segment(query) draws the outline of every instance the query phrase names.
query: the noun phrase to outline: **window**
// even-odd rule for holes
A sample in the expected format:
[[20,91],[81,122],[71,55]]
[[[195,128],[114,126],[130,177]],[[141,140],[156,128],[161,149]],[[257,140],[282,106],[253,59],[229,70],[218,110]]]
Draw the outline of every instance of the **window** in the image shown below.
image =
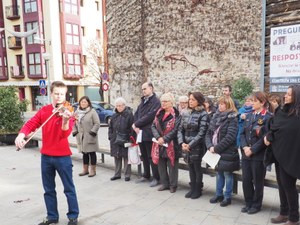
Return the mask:
[[74,15],[78,15],[78,7],[77,0],[65,0],[65,13],[73,14]]
[[72,45],[79,45],[79,26],[75,24],[66,23],[66,30],[67,40],[67,44]]
[[99,39],[101,38],[100,30],[98,29],[96,29],[96,38]]
[[40,75],[41,73],[41,54],[39,53],[29,53],[28,56],[29,73],[31,75]]
[[85,27],[82,26],[81,28],[82,34],[82,36],[85,36]]
[[7,63],[7,59],[5,55],[3,58],[3,62],[1,56],[0,58],[0,76],[6,76],[8,73]]
[[37,1],[35,0],[24,0],[24,7],[25,13],[37,12]]
[[[40,42],[39,40],[35,40],[35,37],[37,37],[37,33],[40,33],[38,32],[26,38],[27,40],[27,44],[39,44]],[[29,22],[25,24],[26,27],[26,31],[29,31],[37,27],[38,26],[38,22]]]
[[86,65],[87,65],[87,56],[85,55],[83,55],[83,64]]
[[20,25],[14,25],[16,26],[12,26],[14,27],[14,31],[18,32],[22,31],[20,29]]
[[80,54],[69,54],[71,53],[67,54],[67,68],[66,66],[67,70],[67,74],[72,75],[81,75],[81,67]]
[[2,63],[2,59],[0,55],[0,77],[4,75],[3,72]]
[[4,32],[2,32],[1,37],[2,43],[2,47],[5,48],[6,46],[5,37]]

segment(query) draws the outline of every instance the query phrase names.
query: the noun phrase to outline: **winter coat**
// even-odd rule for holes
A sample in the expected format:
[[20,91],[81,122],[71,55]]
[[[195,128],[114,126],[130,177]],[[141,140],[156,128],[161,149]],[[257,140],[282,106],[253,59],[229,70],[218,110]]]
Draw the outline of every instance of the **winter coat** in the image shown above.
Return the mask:
[[[232,172],[239,169],[239,157],[238,150],[236,146],[236,137],[238,129],[237,122],[237,114],[233,112],[225,112],[221,113],[219,112],[215,113],[210,123],[209,129],[206,134],[205,140],[207,148],[214,147],[214,152],[220,154],[221,157],[216,168],[219,171],[223,171]],[[219,130],[217,136],[217,144],[214,146],[212,141],[214,133],[219,127]]]
[[[179,111],[175,108],[174,107],[175,113],[175,124],[174,129],[167,134],[163,136],[161,133],[165,131],[167,123],[174,117],[170,114],[164,121],[162,120],[164,116],[165,112],[164,110],[160,111],[160,113],[156,116],[158,119],[161,129],[157,128],[154,122],[152,124],[152,131],[153,135],[156,139],[157,140],[161,137],[163,138],[165,143],[169,143],[173,140],[174,145],[175,157],[176,159],[180,157],[181,153],[181,151],[178,144],[177,134],[178,128],[180,124],[181,118]],[[163,158],[167,158],[167,154],[166,147],[160,146],[159,145],[160,157]]]
[[299,149],[300,143],[300,118],[294,114],[292,115],[288,115],[290,105],[286,105],[281,109],[277,109],[275,115],[270,124],[270,131],[267,136],[268,141],[270,141],[272,149],[274,156],[280,167],[284,169],[290,176],[300,179],[300,153]]
[[145,141],[152,142],[152,139],[153,135],[151,129],[152,123],[155,117],[156,113],[160,107],[161,106],[160,101],[157,97],[155,93],[149,98],[149,100],[145,103],[144,104],[145,97],[141,97],[141,102],[136,111],[134,115],[134,122],[135,126],[142,130],[142,141]]
[[[267,132],[268,132],[268,128],[267,124],[269,119],[273,116],[272,115],[271,113],[265,110],[261,112],[257,116],[255,112],[251,113],[249,113],[246,117],[243,128],[241,132],[240,140],[241,142],[241,146],[242,158],[248,160],[252,160],[263,161],[265,152],[267,146],[264,144],[264,140],[263,139]],[[243,149],[246,146],[250,147],[253,154],[249,157],[246,156]]]
[[77,121],[73,129],[73,136],[76,136],[77,143],[78,149],[81,152],[95,152],[99,150],[98,141],[98,135],[97,134],[100,127],[100,121],[97,113],[92,107],[82,118],[80,121]]
[[116,110],[115,109],[115,114],[112,116],[110,124],[109,123],[108,137],[110,141],[111,156],[119,158],[122,157],[127,158],[128,156],[128,148],[125,148],[125,147],[118,144],[114,144],[117,136],[117,132],[121,133],[122,134],[128,134],[127,138],[129,143],[130,142],[130,138],[133,134],[132,123],[133,125],[133,115],[132,110],[128,107],[126,107],[121,113]]
[[188,153],[182,152],[184,156],[188,162],[192,162],[201,161],[203,155],[206,148],[205,143],[205,137],[208,126],[208,115],[204,108],[205,107],[197,107],[193,110],[189,109],[182,114],[181,122],[178,131],[178,142],[180,146],[184,143],[189,144],[190,148],[190,152]]

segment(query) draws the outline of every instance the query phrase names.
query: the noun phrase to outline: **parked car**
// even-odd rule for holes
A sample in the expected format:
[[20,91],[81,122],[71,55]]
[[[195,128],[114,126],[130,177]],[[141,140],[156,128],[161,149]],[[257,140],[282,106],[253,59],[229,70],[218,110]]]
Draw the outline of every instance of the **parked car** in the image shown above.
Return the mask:
[[[101,123],[105,123],[109,124],[111,120],[111,118],[114,113],[114,106],[108,103],[102,102],[92,101],[92,106],[96,111],[97,112]],[[76,110],[78,106],[78,102],[72,105],[74,108]]]

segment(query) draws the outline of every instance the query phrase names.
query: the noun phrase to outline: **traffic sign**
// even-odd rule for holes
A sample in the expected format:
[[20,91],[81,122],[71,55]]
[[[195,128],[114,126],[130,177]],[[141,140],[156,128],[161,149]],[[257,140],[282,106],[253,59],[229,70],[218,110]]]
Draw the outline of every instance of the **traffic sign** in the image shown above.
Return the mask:
[[45,96],[47,93],[46,88],[40,88],[40,95]]
[[109,84],[105,83],[102,85],[102,89],[103,91],[107,91],[109,88]]
[[39,87],[42,88],[46,88],[46,80],[39,80]]
[[104,80],[108,80],[108,74],[105,72],[103,72],[102,75],[102,79]]

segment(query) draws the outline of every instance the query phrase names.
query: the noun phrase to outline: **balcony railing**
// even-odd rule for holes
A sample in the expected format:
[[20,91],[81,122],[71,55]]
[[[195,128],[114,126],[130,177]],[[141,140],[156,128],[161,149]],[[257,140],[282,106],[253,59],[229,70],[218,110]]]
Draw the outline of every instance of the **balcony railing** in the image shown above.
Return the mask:
[[10,66],[10,73],[13,79],[14,78],[24,78],[24,66]]
[[21,38],[17,37],[12,36],[8,37],[8,48],[11,49],[22,49],[22,43]]
[[15,20],[20,18],[20,6],[12,5],[10,6],[6,6],[5,9],[6,14],[6,18],[11,20]]

